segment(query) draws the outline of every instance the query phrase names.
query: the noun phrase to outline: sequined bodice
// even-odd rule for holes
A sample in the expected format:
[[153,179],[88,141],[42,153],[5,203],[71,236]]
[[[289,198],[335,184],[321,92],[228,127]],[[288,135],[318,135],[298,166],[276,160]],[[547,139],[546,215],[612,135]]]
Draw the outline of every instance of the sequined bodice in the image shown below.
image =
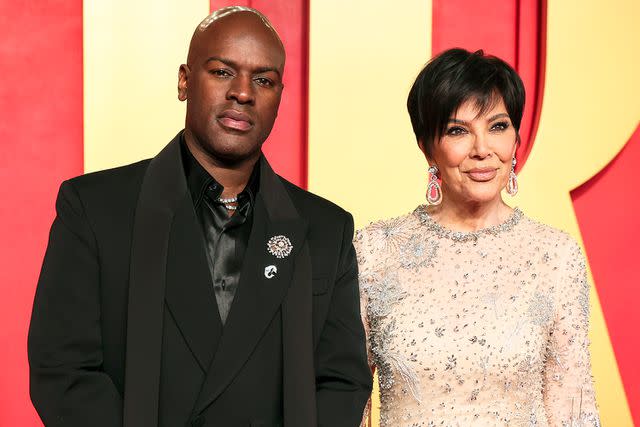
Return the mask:
[[566,234],[528,219],[517,209],[503,225],[473,233],[455,233],[441,227],[428,216],[424,207],[419,207],[412,214],[373,224],[357,233],[356,248],[360,267],[362,306],[372,364],[377,368],[381,392],[381,426],[568,426],[599,425],[591,378],[588,348],[588,288],[583,257],[577,244]]

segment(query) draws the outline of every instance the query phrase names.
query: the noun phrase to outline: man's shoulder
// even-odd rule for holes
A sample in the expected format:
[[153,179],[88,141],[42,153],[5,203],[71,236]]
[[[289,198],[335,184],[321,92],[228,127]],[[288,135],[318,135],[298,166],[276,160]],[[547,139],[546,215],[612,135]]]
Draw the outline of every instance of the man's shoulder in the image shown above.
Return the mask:
[[285,187],[301,216],[311,221],[312,220],[323,222],[345,221],[347,218],[351,219],[351,214],[338,205],[326,199],[307,190],[303,189],[281,177],[281,179]]
[[72,178],[67,181],[68,185],[72,186],[81,196],[89,197],[93,194],[105,197],[112,193],[119,193],[137,191],[141,185],[145,172],[151,160],[150,158],[127,165],[88,173]]
[[62,183],[58,198],[59,202],[63,200],[81,206],[87,216],[95,221],[103,221],[107,223],[114,218],[131,217],[131,213],[135,208],[146,170],[151,160],[144,160],[128,165],[89,173],[72,178]]

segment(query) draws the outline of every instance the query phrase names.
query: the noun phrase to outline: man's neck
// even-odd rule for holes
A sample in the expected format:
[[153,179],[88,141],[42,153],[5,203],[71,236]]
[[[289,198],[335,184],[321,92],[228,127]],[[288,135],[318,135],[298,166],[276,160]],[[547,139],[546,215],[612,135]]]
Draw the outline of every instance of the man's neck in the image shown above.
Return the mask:
[[230,163],[217,159],[203,149],[196,143],[189,138],[185,138],[185,142],[189,150],[198,162],[218,183],[224,187],[224,190],[220,197],[225,198],[229,198],[234,197],[244,190],[250,178],[256,163],[261,155],[259,151],[253,156],[238,162]]

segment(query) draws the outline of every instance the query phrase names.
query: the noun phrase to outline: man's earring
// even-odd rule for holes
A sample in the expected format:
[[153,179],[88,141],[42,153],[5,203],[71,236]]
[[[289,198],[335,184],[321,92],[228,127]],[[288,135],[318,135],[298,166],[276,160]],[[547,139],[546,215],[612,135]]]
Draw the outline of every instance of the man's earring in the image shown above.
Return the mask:
[[442,200],[442,192],[440,184],[438,182],[438,167],[434,165],[429,167],[428,172],[430,176],[426,194],[426,198],[429,205],[439,205]]
[[516,195],[518,191],[518,186],[517,177],[515,173],[516,160],[515,157],[512,160],[512,167],[509,176],[506,188],[507,193],[512,196]]

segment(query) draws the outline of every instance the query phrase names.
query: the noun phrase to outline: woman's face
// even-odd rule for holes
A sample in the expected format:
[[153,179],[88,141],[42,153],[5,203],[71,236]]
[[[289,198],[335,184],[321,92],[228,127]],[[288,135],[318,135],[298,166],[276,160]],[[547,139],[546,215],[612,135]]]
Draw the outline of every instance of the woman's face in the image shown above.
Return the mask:
[[[517,135],[501,97],[491,109],[482,115],[478,115],[478,110],[473,99],[464,102],[449,120],[444,135],[434,143],[431,157],[427,156],[428,163],[438,167],[442,181],[443,198],[455,203],[467,203],[480,204],[495,201],[501,197],[500,193],[507,183],[516,147]],[[425,151],[421,142],[420,147]]]

